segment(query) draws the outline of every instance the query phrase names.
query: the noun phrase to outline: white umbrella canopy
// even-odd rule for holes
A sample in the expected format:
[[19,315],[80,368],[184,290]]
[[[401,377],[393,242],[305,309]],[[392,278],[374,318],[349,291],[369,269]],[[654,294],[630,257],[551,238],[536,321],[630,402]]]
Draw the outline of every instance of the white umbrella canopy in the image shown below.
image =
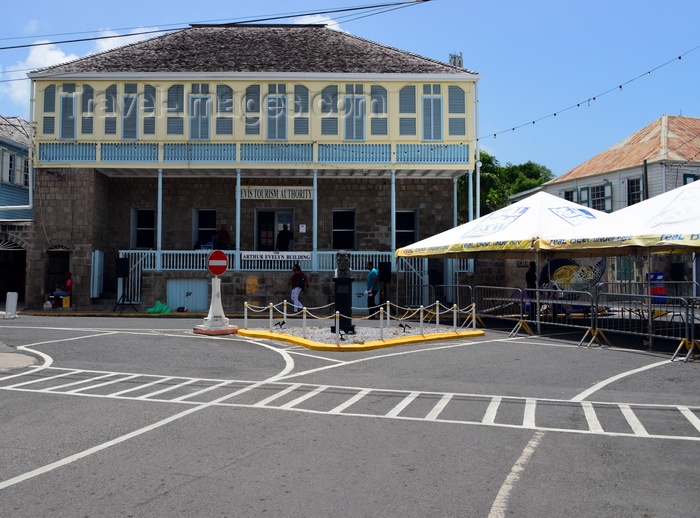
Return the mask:
[[614,255],[642,255],[648,253],[687,253],[700,251],[700,180],[675,189],[612,213],[603,221],[594,221],[576,228],[567,229],[554,236],[543,237],[538,243],[540,250],[560,254],[569,252],[573,255],[589,255],[593,256]]
[[531,258],[536,253],[538,240],[554,236],[591,222],[607,219],[610,215],[603,212],[588,208],[544,192],[539,192],[525,199],[477,219],[407,246],[396,250],[396,257],[464,258],[489,255],[501,258],[512,258],[516,259]]

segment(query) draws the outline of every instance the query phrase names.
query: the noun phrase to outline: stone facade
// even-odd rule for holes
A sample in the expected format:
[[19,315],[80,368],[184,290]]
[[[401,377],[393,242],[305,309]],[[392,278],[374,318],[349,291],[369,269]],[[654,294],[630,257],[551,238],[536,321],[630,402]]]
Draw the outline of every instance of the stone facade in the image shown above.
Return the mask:
[[[107,177],[95,169],[65,169],[38,170],[36,177],[36,203],[38,208],[32,230],[25,229],[22,244],[27,249],[27,308],[38,309],[43,304],[48,288],[48,256],[51,251],[64,251],[69,254],[74,283],[73,307],[88,308],[99,302],[104,306],[116,302],[117,284],[115,264],[119,251],[131,249],[131,208],[157,208],[157,177]],[[391,186],[389,178],[322,179],[318,179],[318,251],[332,251],[332,210],[348,207],[356,211],[356,233],[357,251],[391,251]],[[220,223],[225,221],[233,231],[235,223],[236,177],[195,178],[165,177],[163,181],[163,215],[162,250],[191,250],[193,246],[193,208],[215,209]],[[452,220],[452,182],[448,180],[423,180],[403,179],[396,182],[396,202],[398,210],[416,210],[419,222],[418,240],[450,228]],[[230,308],[241,308],[246,300],[268,303],[288,299],[288,272],[228,272],[221,288]],[[307,233],[295,235],[295,251],[312,251],[312,201],[242,200],[241,205],[241,250],[255,250],[255,210],[269,208],[293,209],[295,222],[307,224]],[[210,275],[205,271],[195,272],[145,272],[142,281],[142,303],[148,304],[164,298],[168,278],[202,278]],[[104,301],[91,300],[89,292],[93,250],[105,252]],[[328,277],[328,282],[317,284],[305,294],[310,306],[321,306],[333,301],[332,272],[308,272],[315,277]],[[308,178],[291,182],[278,179],[260,180],[252,180],[257,185],[309,185]],[[249,293],[247,277],[256,276],[256,293]]]

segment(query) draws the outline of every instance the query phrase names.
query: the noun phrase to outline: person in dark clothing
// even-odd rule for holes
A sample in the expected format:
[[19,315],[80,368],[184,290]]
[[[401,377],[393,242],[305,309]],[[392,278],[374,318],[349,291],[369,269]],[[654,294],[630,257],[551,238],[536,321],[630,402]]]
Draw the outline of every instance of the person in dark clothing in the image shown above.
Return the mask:
[[529,263],[529,268],[525,276],[528,297],[532,299],[535,298],[535,294],[534,290],[537,288],[537,279],[536,264],[534,260]]
[[276,251],[288,251],[290,243],[293,239],[293,234],[288,228],[287,224],[283,224],[283,229],[279,231],[276,240]]
[[214,240],[216,249],[221,249],[225,250],[229,249],[230,245],[230,235],[227,229],[226,224],[221,224],[220,228],[215,234]]
[[530,261],[528,270],[525,276],[527,290],[526,291],[529,301],[526,302],[528,309],[528,313],[530,320],[533,320],[535,315],[535,309],[536,301],[535,303],[537,283],[537,274],[535,261]]

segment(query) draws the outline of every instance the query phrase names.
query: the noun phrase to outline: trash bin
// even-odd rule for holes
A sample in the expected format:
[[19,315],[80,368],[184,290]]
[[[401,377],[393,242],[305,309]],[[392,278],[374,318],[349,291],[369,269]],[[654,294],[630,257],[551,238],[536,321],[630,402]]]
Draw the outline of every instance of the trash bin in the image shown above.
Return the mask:
[[666,290],[664,282],[664,272],[651,272],[646,274],[646,279],[649,284],[650,282],[649,293],[652,297],[652,303],[662,303],[666,302]]

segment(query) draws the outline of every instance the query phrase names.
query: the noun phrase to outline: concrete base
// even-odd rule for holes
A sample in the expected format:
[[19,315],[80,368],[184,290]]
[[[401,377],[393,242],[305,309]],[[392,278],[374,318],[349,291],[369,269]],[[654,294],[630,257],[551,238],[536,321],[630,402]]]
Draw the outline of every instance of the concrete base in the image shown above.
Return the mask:
[[238,331],[238,326],[228,326],[220,328],[208,328],[203,325],[193,327],[193,332],[197,334],[202,334],[211,336],[215,336],[236,334]]

